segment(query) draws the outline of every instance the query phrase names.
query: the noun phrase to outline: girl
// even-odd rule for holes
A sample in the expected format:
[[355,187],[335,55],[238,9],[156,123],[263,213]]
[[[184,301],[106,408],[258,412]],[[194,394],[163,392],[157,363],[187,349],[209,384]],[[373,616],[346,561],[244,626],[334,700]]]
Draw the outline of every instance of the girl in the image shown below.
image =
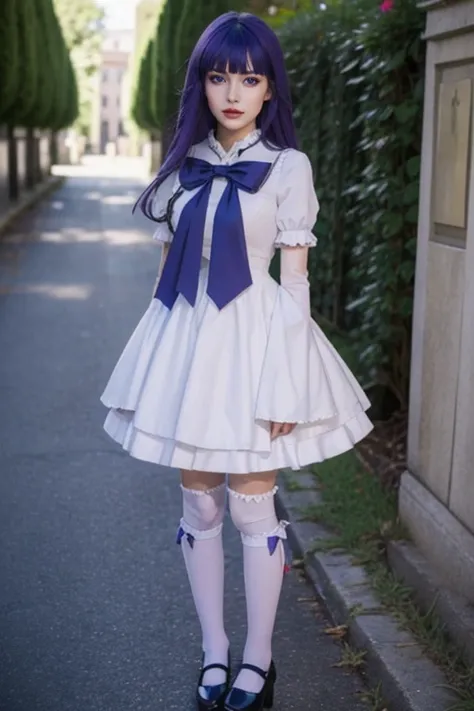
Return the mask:
[[[158,223],[154,237],[164,245],[157,289],[149,306],[120,357],[101,400],[109,409],[104,429],[134,457],[181,470],[183,509],[178,534],[202,631],[203,660],[197,691],[198,710],[255,711],[272,705],[275,677],[271,641],[284,570],[285,521],[278,521],[274,505],[276,471],[283,467],[296,469],[339,454],[351,448],[373,428],[365,413],[370,404],[351,372],[311,318],[307,267],[308,249],[317,243],[311,232],[319,209],[309,159],[297,147],[288,83],[281,48],[273,31],[256,16],[231,12],[216,19],[203,33],[190,57],[174,139],[159,173],[137,202],[146,216]],[[242,538],[248,632],[241,666],[231,686],[229,644],[223,621],[224,562],[221,532],[228,492],[230,515]],[[281,285],[268,274],[268,267],[277,247],[281,249]]]

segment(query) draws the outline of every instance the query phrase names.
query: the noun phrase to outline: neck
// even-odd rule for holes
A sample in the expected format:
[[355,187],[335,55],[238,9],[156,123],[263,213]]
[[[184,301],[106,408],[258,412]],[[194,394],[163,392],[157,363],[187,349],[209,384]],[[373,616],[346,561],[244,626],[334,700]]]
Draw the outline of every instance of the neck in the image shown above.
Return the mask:
[[219,142],[225,151],[229,151],[233,147],[234,143],[243,139],[256,129],[256,123],[254,122],[240,129],[234,130],[228,129],[217,123],[216,138]]

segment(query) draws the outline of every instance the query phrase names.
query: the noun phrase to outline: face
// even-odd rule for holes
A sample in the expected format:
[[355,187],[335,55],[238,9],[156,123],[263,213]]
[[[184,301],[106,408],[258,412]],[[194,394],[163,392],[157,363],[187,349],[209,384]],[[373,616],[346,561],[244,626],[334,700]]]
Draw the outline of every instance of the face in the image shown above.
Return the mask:
[[208,72],[205,82],[205,92],[210,110],[220,126],[230,132],[241,133],[256,127],[256,119],[262,109],[264,102],[271,98],[271,91],[269,87],[268,79],[264,76],[253,73],[249,65],[249,72],[245,74],[212,71]]

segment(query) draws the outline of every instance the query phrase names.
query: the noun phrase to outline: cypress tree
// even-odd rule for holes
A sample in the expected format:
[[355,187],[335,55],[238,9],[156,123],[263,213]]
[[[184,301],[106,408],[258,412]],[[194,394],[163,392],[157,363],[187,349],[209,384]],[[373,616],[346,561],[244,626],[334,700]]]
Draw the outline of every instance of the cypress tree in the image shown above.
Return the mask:
[[70,59],[69,54],[61,28],[53,6],[50,21],[50,30],[53,41],[54,51],[53,55],[55,81],[53,109],[49,118],[49,127],[54,130],[59,130],[68,125],[67,121],[69,96],[70,64]]
[[20,81],[17,87],[15,98],[6,113],[7,120],[13,126],[19,125],[27,128],[25,149],[26,169],[26,186],[32,188],[35,182],[35,153],[34,120],[34,109],[38,94],[38,50],[40,38],[38,32],[35,11],[25,3],[17,3],[15,9],[15,19],[17,35],[19,46],[19,63]]
[[79,104],[78,87],[76,75],[62,29],[58,19],[53,5],[51,5],[52,12],[49,16],[49,24],[51,35],[55,41],[55,52],[51,55],[56,79],[53,96],[53,102],[48,117],[48,125],[51,130],[50,139],[50,161],[52,165],[58,161],[57,136],[57,131],[66,128],[75,122],[79,114]]
[[151,84],[150,88],[151,96],[150,100],[152,113],[157,127],[161,130],[163,127],[164,116],[163,109],[164,103],[161,99],[164,77],[163,58],[161,50],[162,43],[165,41],[165,35],[167,28],[168,22],[165,17],[166,5],[163,11],[158,18],[155,33],[155,40],[153,44],[152,62],[151,69]]
[[67,66],[69,56],[59,22],[55,12],[52,0],[43,0],[48,4],[47,11],[48,35],[51,39],[50,51],[51,71],[50,79],[53,85],[52,98],[52,102],[49,113],[46,118],[46,123],[47,127],[55,131],[62,127],[62,118],[67,108],[67,82],[68,70]]
[[16,18],[16,0],[2,0],[0,3],[0,75],[1,79],[0,84],[0,122],[5,121],[9,110],[15,100],[19,87],[20,80],[19,49],[20,46],[18,28]]
[[155,66],[156,76],[153,87],[152,109],[158,125],[162,132],[163,155],[165,155],[172,131],[179,102],[179,86],[177,66],[175,60],[175,46],[177,27],[184,8],[185,0],[167,0],[160,17],[156,38],[157,47],[155,59]]
[[150,89],[151,85],[151,64],[154,51],[154,39],[150,39],[141,60],[138,76],[138,80],[135,87],[131,113],[134,120],[139,127],[143,129],[151,132],[157,127],[154,118],[151,108],[151,93]]
[[20,46],[18,28],[16,20],[16,0],[2,0],[0,6],[0,121],[7,122],[8,154],[8,182],[9,198],[14,201],[18,196],[18,176],[16,143],[14,135],[14,127],[8,121],[8,114],[14,102],[19,89],[20,77],[19,52]]
[[74,123],[79,114],[79,94],[76,74],[70,57],[68,55],[66,65],[66,98],[65,109],[60,123],[58,128],[65,128]]
[[54,112],[54,107],[56,99],[56,93],[55,84],[57,80],[56,64],[55,60],[54,35],[52,20],[53,9],[51,0],[34,0],[36,8],[37,23],[39,35],[41,37],[40,56],[38,78],[38,86],[39,100],[36,107],[35,115],[37,128],[50,128],[50,119]]
[[38,96],[38,63],[39,45],[42,39],[38,32],[36,13],[29,3],[17,3],[17,15],[20,43],[20,72],[21,76],[20,89],[15,102],[14,117],[15,123],[25,126],[34,126],[34,109]]

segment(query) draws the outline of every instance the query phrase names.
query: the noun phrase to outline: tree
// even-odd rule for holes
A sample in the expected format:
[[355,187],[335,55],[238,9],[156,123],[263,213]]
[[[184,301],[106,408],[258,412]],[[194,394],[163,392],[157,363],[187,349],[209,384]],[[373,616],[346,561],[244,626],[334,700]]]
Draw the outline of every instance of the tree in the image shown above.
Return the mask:
[[55,57],[56,48],[53,43],[54,38],[53,19],[54,14],[51,0],[34,0],[39,36],[43,39],[39,46],[38,61],[38,94],[39,100],[35,109],[35,125],[39,128],[45,129],[50,128],[50,119],[53,114],[57,93],[56,86],[57,78],[57,64]]
[[38,62],[37,51],[39,44],[39,36],[36,18],[36,13],[23,3],[17,3],[13,13],[9,18],[12,23],[10,30],[18,43],[18,62],[19,80],[16,85],[16,89],[10,102],[10,106],[4,113],[4,118],[10,123],[17,125],[31,125],[31,116],[37,97]]
[[151,107],[151,65],[154,52],[154,45],[155,41],[153,37],[149,41],[141,60],[138,78],[135,88],[131,111],[133,119],[139,127],[146,131],[153,132],[156,128],[156,122]]
[[95,0],[54,0],[55,9],[76,74],[77,80],[77,89],[79,93],[79,115],[76,126],[80,133],[88,135],[90,129],[93,91],[92,78],[100,66],[100,56],[103,28],[104,11]]
[[71,60],[68,58],[66,66],[66,95],[67,99],[62,117],[59,123],[59,128],[64,128],[73,124],[77,118],[79,113],[79,108],[78,91],[76,73]]
[[[161,129],[163,128],[164,114],[163,108],[165,103],[161,101],[162,85],[164,78],[164,62],[165,58],[162,50],[168,33],[170,20],[169,15],[171,8],[167,8],[170,3],[164,0],[161,5],[157,18],[154,36],[153,51],[151,61],[151,82],[150,86],[151,98],[151,108],[156,125]],[[180,0],[175,0],[179,5]]]
[[150,87],[152,94],[152,109],[155,120],[162,133],[163,154],[165,153],[172,131],[173,121],[178,107],[178,87],[176,79],[175,46],[177,27],[184,8],[185,0],[167,0],[159,19],[156,32],[156,50],[154,56],[154,66],[152,74],[152,83]]
[[56,82],[55,83],[55,92],[54,113],[51,117],[50,122],[50,126],[53,131],[58,131],[71,125],[76,119],[78,115],[78,103],[77,86],[75,72],[59,21],[54,11],[51,18],[51,32],[55,48],[54,57]]
[[18,29],[16,21],[16,0],[3,0],[0,4],[0,74],[1,78],[0,85],[0,122],[5,121],[9,109],[15,100],[19,86],[20,80],[20,64],[19,49],[20,45]]

